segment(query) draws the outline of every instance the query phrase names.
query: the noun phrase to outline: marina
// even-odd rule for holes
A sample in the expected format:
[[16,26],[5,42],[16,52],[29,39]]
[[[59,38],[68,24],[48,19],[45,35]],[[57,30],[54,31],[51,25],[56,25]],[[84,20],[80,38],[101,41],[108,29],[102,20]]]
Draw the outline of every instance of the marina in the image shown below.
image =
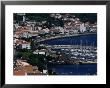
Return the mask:
[[[78,35],[78,37],[71,37],[67,39],[68,38],[62,38],[54,40],[46,41],[42,43],[48,44],[46,46],[48,49],[49,47],[51,51],[55,51],[59,53],[65,57],[67,58],[65,59],[80,60],[77,62],[82,63],[88,63],[86,62],[91,63],[96,63],[97,61],[97,44],[96,39],[97,39],[95,34],[91,35],[86,35],[80,37],[80,39]],[[74,46],[74,39],[75,40],[77,40],[77,42]],[[71,45],[63,45],[66,44],[70,44],[70,43],[72,44]],[[60,41],[60,45],[56,45],[59,43]],[[80,40],[84,40],[85,41],[80,41]],[[72,40],[73,40],[73,42],[71,43]],[[91,40],[89,39],[92,38]],[[50,43],[51,41],[51,45]],[[54,46],[53,44],[54,42]]]
[[[49,51],[54,51],[58,53],[58,57],[57,60],[53,60],[49,61],[47,67],[48,65],[48,69],[50,69],[54,72],[59,75],[96,75],[97,71],[97,43],[97,39],[95,34],[91,35],[86,35],[74,37],[64,38],[55,39],[44,41],[42,42],[45,43],[47,48],[51,50]],[[74,41],[75,40],[77,40],[76,45]],[[70,41],[72,41],[73,39],[73,42]],[[85,41],[80,41],[83,40]],[[69,44],[71,45],[66,45]],[[90,39],[91,38],[93,39]],[[59,44],[61,45],[58,45]],[[70,70],[67,70],[68,69]]]

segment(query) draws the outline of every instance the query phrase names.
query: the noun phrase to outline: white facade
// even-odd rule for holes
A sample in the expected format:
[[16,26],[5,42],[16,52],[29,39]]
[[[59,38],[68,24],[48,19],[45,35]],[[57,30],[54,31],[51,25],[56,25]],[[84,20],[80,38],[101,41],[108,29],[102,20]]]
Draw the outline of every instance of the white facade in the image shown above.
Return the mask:
[[46,51],[41,50],[37,50],[32,53],[34,54],[38,54],[45,55],[46,53]]
[[90,28],[90,32],[93,32],[97,31],[97,28]]
[[24,15],[23,16],[23,22],[25,22],[25,18],[26,19]]
[[22,49],[31,49],[31,48],[30,44],[22,44]]
[[46,74],[47,74],[47,70],[43,70],[43,73]]
[[75,33],[73,34],[77,34],[78,32],[78,30],[76,29],[72,31]]
[[23,37],[27,38],[32,37],[30,33],[26,32],[25,32],[21,34],[21,37]]
[[80,25],[80,32],[82,33],[86,31],[86,27],[84,25],[84,23]]
[[59,29],[61,33],[59,34],[64,34],[65,29],[64,31],[63,27],[60,27]]
[[45,55],[45,52],[41,51],[43,52],[39,52],[39,54]]

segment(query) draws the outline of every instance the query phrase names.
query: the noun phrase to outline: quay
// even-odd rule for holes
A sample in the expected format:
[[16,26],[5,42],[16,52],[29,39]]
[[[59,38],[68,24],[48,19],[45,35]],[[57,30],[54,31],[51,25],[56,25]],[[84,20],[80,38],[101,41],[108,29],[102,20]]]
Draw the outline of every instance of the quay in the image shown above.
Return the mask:
[[72,49],[77,48],[86,49],[84,48],[88,49],[95,48],[92,46],[87,46],[75,45],[48,45],[45,47],[51,47],[53,49],[71,49],[74,48]]

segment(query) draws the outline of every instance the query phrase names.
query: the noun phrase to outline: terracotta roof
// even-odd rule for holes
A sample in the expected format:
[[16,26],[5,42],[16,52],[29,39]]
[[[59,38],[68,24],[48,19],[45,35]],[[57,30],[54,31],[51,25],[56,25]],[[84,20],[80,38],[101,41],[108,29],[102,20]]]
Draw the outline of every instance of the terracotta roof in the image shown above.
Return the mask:
[[18,27],[16,32],[14,33],[17,35],[19,35],[25,32],[30,32],[30,30],[26,27]]
[[18,40],[17,39],[16,44],[29,44],[31,43],[23,40]]
[[25,75],[25,71],[23,70],[17,70],[19,71],[14,70],[13,75],[20,76]]

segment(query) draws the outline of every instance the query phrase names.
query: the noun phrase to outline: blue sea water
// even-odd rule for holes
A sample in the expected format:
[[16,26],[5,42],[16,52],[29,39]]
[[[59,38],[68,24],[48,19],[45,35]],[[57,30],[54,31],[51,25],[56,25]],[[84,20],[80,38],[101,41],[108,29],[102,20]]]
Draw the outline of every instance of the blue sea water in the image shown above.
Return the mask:
[[48,66],[48,69],[52,69],[53,70],[59,75],[96,75],[97,73],[97,64],[87,64],[79,65],[76,64],[72,65],[58,65]]
[[92,45],[97,46],[97,35],[95,34],[92,34],[88,35],[74,36],[68,37],[55,39],[47,40],[40,43],[52,45],[81,45],[79,44],[85,45],[89,45],[90,47],[90,45],[94,46]]

